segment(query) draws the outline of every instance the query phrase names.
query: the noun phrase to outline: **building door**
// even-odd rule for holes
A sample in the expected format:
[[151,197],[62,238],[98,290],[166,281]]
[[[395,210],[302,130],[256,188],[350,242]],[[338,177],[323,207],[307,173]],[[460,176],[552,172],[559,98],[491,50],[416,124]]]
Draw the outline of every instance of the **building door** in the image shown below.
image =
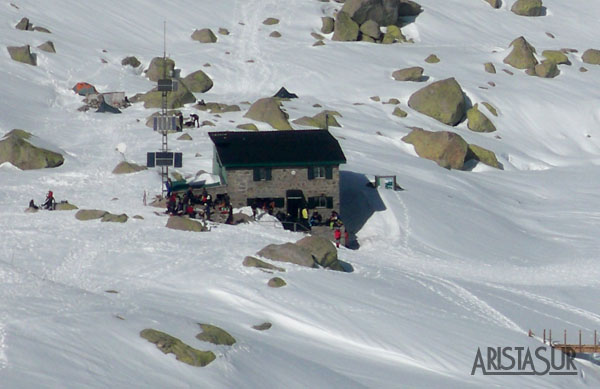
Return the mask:
[[303,192],[300,190],[287,190],[286,193],[287,212],[294,220],[298,220],[300,215],[301,208],[305,203]]

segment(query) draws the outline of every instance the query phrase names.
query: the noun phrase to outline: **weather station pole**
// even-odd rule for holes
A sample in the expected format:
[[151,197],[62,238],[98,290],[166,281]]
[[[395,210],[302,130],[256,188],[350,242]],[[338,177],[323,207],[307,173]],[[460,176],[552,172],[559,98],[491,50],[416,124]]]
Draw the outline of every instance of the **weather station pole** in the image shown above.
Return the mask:
[[178,83],[172,79],[177,76],[174,68],[172,73],[167,74],[166,37],[166,20],[164,23],[164,36],[162,64],[163,67],[162,78],[157,81],[157,91],[161,93],[161,111],[159,115],[154,117],[154,131],[161,132],[162,142],[160,151],[147,153],[147,168],[161,167],[161,195],[164,196],[167,191],[167,185],[169,174],[169,167],[181,168],[183,164],[182,152],[170,152],[168,148],[168,135],[169,131],[182,131],[177,125],[175,116],[169,116],[168,111],[168,93],[177,91],[178,87]]

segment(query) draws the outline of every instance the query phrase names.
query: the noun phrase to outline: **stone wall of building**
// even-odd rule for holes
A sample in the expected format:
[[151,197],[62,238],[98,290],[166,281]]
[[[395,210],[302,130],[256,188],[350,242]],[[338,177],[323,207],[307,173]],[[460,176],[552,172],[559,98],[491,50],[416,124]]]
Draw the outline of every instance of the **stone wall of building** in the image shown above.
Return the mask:
[[[321,195],[333,198],[333,209],[339,211],[340,207],[339,182],[339,166],[332,166],[332,179],[320,178],[308,179],[308,167],[294,168],[272,168],[271,173],[271,180],[263,181],[254,181],[254,174],[253,169],[227,169],[227,186],[229,196],[234,207],[246,206],[248,198],[286,198],[286,190],[292,190],[296,189],[302,191],[306,200],[310,197],[317,197]],[[284,204],[284,209],[288,205]]]

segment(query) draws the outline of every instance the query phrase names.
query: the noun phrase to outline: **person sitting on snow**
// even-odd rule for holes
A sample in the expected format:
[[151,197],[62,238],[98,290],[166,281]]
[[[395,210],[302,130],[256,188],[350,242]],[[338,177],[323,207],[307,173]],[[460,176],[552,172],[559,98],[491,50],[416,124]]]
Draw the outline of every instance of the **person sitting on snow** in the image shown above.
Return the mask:
[[46,199],[43,205],[41,206],[45,209],[51,210],[54,209],[55,200],[53,196],[53,192],[49,190],[47,194]]

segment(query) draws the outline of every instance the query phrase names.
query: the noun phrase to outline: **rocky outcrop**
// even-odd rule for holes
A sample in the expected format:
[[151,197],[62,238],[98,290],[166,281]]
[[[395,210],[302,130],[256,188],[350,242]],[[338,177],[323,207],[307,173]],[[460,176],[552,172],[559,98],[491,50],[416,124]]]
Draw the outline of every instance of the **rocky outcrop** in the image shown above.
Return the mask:
[[16,29],[24,31],[33,31],[33,25],[32,25],[27,17],[23,17],[15,26]]
[[166,227],[172,229],[184,231],[201,232],[206,231],[206,228],[199,222],[192,219],[186,217],[176,216],[170,216],[167,222]]
[[207,111],[213,114],[217,114],[231,112],[237,112],[242,111],[238,105],[230,105],[222,103],[214,102],[207,102],[203,104],[198,104],[193,107],[197,109],[203,111]]
[[518,0],[511,6],[511,11],[516,14],[522,16],[542,16],[544,11],[544,6],[543,8],[542,0]]
[[191,92],[196,93],[204,93],[210,90],[213,86],[213,81],[202,70],[198,70],[186,76],[182,81]]
[[175,67],[175,61],[167,57],[165,61],[162,57],[156,57],[151,60],[148,68],[144,71],[147,77],[152,81],[157,81],[164,78],[171,78],[173,70]]
[[76,205],[72,204],[67,201],[63,201],[55,203],[54,210],[61,211],[68,211],[78,209],[78,208]]
[[470,130],[477,132],[482,132],[487,133],[497,131],[494,125],[489,119],[489,118],[478,109],[478,104],[475,104],[472,108],[467,111],[467,125]]
[[425,62],[432,64],[439,63],[440,61],[440,59],[434,54],[430,54],[425,60]]
[[417,111],[433,118],[443,123],[453,126],[459,123],[463,118],[465,114],[465,98],[462,89],[458,83],[454,78],[447,79],[435,82],[419,90],[412,95],[408,102],[409,107]]
[[258,100],[253,104],[251,106],[248,111],[244,116],[244,117],[258,121],[267,123],[276,130],[291,130],[292,128],[288,121],[288,115],[280,109],[280,105],[281,103],[274,98],[263,98]]
[[468,149],[468,145],[466,141],[456,133],[444,131],[434,132],[416,128],[406,136],[402,138],[403,141],[413,145],[417,154],[421,157],[434,161],[440,166],[449,169],[455,169],[459,170],[463,168]]
[[189,141],[193,140],[193,139],[189,134],[185,133],[178,137],[177,140],[185,141]]
[[511,52],[503,61],[503,62],[512,66],[518,69],[525,69],[534,68],[538,63],[538,62],[534,55],[536,52],[535,48],[527,42],[525,38],[521,36],[513,41],[509,46],[513,48]]
[[496,9],[497,9],[501,7],[501,0],[485,0],[490,6]]
[[26,170],[58,167],[64,163],[64,158],[60,153],[40,147],[44,142],[37,137],[26,131],[18,129],[14,129],[0,139],[0,163],[8,162],[22,170]]
[[419,82],[424,81],[423,73],[424,69],[421,67],[411,67],[406,69],[397,70],[392,73],[392,77],[397,81],[408,81]]
[[211,29],[205,28],[204,29],[196,30],[192,33],[191,37],[192,39],[201,43],[215,43],[217,42],[217,38],[215,34],[210,30]]
[[177,360],[193,366],[206,366],[217,358],[212,351],[203,351],[195,349],[184,343],[179,339],[160,331],[153,329],[145,329],[140,332],[141,337],[156,345],[159,350],[166,354],[174,354]]
[[391,113],[395,116],[399,116],[398,117],[404,118],[408,116],[407,112],[406,112],[400,108],[399,107],[395,107],[393,112]]
[[10,57],[15,61],[20,62],[34,66],[37,66],[37,60],[35,54],[32,54],[29,45],[28,45],[18,47],[16,46],[11,46],[7,47]]
[[146,166],[137,165],[137,164],[125,161],[121,161],[113,170],[112,173],[115,174],[128,174],[137,172],[145,170],[147,170]]

